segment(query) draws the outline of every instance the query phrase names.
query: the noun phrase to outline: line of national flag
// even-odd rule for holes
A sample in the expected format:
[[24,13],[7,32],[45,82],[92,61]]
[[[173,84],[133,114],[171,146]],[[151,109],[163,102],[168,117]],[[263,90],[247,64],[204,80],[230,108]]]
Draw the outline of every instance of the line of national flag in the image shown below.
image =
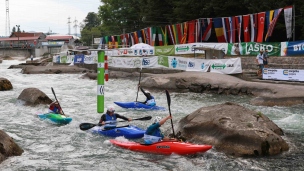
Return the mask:
[[110,48],[129,47],[138,43],[145,43],[154,46],[161,46],[199,42],[207,42],[211,36],[212,29],[214,29],[218,42],[236,43],[237,42],[258,42],[269,41],[269,39],[272,35],[275,25],[282,11],[284,10],[285,21],[287,34],[287,38],[291,38],[291,25],[290,25],[292,18],[292,5],[287,7],[258,13],[228,17],[208,18],[201,18],[181,23],[163,26],[164,27],[150,27],[129,33],[113,36],[105,36],[101,38],[101,44],[108,44]]

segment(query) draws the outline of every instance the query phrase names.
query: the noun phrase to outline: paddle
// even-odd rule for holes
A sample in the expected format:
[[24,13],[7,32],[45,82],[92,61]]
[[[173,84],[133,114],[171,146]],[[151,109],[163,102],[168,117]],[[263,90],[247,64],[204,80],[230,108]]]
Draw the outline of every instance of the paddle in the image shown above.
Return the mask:
[[[139,84],[140,86],[141,74],[142,68],[141,66],[140,72],[139,81],[138,86]],[[139,86],[138,87],[137,96],[136,97],[136,101],[134,102],[137,102],[139,89]]]
[[[100,124],[86,123],[81,123],[79,126],[81,130],[87,130],[93,128],[95,126],[100,126]],[[133,120],[139,120],[144,121],[145,120],[149,120],[153,117],[151,116],[147,116],[142,118],[132,119]],[[119,122],[127,122],[125,121],[116,121]]]
[[58,103],[58,105],[60,106],[61,112],[62,110],[63,115],[65,115],[59,102],[57,98],[53,88],[51,86],[51,89],[55,98]]
[[[170,116],[171,116],[171,112],[170,108],[171,100],[168,90],[165,90],[166,92],[167,99],[169,111]],[[173,134],[173,138],[175,138],[175,134],[173,124],[172,117],[171,119],[171,123]]]

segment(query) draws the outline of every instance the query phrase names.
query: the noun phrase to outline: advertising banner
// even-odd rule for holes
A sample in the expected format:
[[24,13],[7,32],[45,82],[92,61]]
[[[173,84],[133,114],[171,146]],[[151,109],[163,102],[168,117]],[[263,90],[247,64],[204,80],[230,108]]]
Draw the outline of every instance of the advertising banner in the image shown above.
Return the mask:
[[84,63],[84,54],[76,54],[74,58],[74,63]]
[[210,72],[226,74],[229,74],[242,73],[241,59],[239,58],[233,58],[229,59],[224,59],[214,60],[210,60]]
[[158,64],[159,66],[163,66],[169,68],[169,60],[168,56],[159,56],[158,59]]
[[280,56],[281,50],[281,43],[277,42],[272,42],[274,43],[269,42],[265,43],[247,42],[248,43],[228,43],[228,48],[227,55],[245,55],[254,56],[258,55],[259,51],[267,49],[269,57],[270,56]]
[[140,68],[141,66],[141,59],[138,57],[108,57],[109,59],[109,66],[115,67],[130,68]]
[[304,70],[290,69],[276,69],[264,68],[263,73],[263,79],[279,80],[296,81],[304,81]]
[[281,56],[286,56],[303,55],[304,53],[304,41],[295,41],[293,42],[281,42]]
[[60,63],[67,63],[67,56],[61,56],[60,59]]
[[179,57],[169,56],[168,58],[169,68],[175,69],[186,70],[188,62],[188,59],[187,58]]
[[154,68],[158,67],[158,57],[154,56],[156,57],[144,57],[140,60],[142,60],[142,67],[145,68]]
[[167,45],[169,46],[155,46],[155,55],[159,55],[172,56],[175,54],[174,47],[176,46],[172,45]]
[[186,71],[194,71],[207,72],[209,68],[210,64],[210,60],[202,59],[200,59],[188,58],[188,62],[187,66]]

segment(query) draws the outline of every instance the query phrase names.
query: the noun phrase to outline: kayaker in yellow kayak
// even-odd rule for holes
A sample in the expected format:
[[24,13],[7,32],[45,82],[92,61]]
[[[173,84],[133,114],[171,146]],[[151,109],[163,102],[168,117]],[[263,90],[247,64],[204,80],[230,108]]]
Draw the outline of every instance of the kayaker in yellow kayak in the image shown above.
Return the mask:
[[162,119],[161,117],[157,116],[155,118],[153,124],[148,127],[144,135],[144,138],[145,144],[152,144],[162,140],[175,140],[168,137],[164,137],[164,136],[160,129],[160,126],[164,124],[168,119],[172,119],[172,115],[171,117],[170,115]]

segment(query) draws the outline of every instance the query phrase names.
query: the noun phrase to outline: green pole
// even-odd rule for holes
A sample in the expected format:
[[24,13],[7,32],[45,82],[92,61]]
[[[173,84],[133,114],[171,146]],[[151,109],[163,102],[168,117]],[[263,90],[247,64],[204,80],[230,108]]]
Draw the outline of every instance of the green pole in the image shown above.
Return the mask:
[[104,111],[104,62],[105,52],[103,51],[98,51],[98,56],[97,73],[97,112],[99,113],[103,113]]

